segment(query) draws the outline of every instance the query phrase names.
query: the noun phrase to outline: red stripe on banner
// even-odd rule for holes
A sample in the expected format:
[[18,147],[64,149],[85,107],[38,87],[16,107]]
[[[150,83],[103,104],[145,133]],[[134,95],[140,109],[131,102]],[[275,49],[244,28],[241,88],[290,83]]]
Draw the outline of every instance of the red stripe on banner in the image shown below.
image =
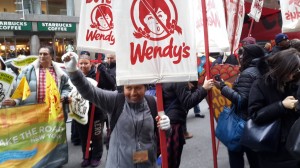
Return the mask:
[[[168,162],[167,145],[166,135],[165,131],[159,129],[160,145],[162,160],[162,168],[168,168]],[[157,109],[159,113],[164,113],[163,103],[162,90],[162,85],[159,83],[157,83],[156,86],[157,105]]]
[[[211,75],[210,70],[209,51],[209,45],[208,34],[207,17],[206,12],[207,14],[206,4],[206,0],[201,0],[202,6],[203,25],[204,34],[205,48],[206,63],[205,66],[206,75],[207,79],[210,79]],[[214,116],[214,115],[212,103],[212,92],[210,91],[208,91],[208,101],[210,113],[211,134],[212,144],[213,159],[214,163],[214,168],[216,168],[218,167],[217,160],[216,139],[215,137]]]
[[232,35],[233,37],[231,43],[231,54],[233,54],[234,49],[234,45],[236,32],[238,19],[239,12],[239,8],[240,0],[238,0],[237,4],[236,13],[234,20],[234,30]]

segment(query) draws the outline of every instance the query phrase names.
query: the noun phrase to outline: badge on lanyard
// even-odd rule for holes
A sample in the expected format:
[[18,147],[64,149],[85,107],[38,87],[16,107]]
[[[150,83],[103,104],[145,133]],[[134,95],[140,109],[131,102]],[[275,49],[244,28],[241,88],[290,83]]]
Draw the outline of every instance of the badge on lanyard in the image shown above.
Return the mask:
[[148,160],[148,150],[140,150],[142,151],[137,151],[133,153],[133,161],[135,164],[147,162]]

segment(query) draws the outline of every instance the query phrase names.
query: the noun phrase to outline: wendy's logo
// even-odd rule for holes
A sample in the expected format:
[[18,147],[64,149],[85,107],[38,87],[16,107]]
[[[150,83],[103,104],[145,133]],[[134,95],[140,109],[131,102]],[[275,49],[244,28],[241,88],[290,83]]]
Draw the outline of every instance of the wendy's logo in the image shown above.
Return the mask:
[[112,30],[114,26],[113,23],[113,17],[112,13],[111,6],[110,6],[106,4],[102,4],[98,5],[92,10],[90,18],[91,18],[91,23],[93,23],[89,26],[92,28],[95,28],[102,31],[107,31]]
[[131,19],[135,29],[134,36],[139,39],[144,38],[154,41],[159,41],[165,39],[176,32],[182,35],[182,29],[177,24],[178,20],[178,16],[176,7],[173,0],[134,0],[131,7]]

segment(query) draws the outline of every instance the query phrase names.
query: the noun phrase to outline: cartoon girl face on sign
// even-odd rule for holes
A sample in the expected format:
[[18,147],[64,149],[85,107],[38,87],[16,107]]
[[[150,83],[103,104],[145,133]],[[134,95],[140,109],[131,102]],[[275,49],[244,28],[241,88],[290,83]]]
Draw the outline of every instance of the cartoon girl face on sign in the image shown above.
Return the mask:
[[[167,31],[165,29],[168,23],[168,26],[170,21],[171,16],[170,11],[167,5],[164,0],[157,1],[153,0],[143,0],[145,1],[141,1],[139,5],[139,9],[140,13],[139,18],[141,22],[145,27],[145,29],[148,33],[151,32],[154,34],[158,35],[162,35],[162,34]],[[155,10],[153,12],[155,13],[151,13],[151,9]]]
[[140,22],[144,28],[138,32],[134,33],[135,37],[139,38],[143,37],[150,38],[162,38],[174,33],[174,30],[179,32],[177,33],[181,33],[181,28],[177,25],[177,21],[171,17],[171,12],[168,5],[165,1],[166,0],[140,0],[139,5],[139,18]]
[[101,30],[109,30],[113,28],[113,19],[112,12],[108,6],[98,5],[100,6],[97,6],[95,18],[96,18],[98,28]]

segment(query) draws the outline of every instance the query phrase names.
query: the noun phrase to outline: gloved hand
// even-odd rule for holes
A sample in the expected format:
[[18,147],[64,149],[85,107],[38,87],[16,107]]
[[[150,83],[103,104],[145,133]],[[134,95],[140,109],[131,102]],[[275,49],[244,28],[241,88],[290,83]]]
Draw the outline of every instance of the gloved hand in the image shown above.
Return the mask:
[[102,63],[100,64],[99,64],[97,68],[98,70],[98,71],[102,72],[106,71],[106,68],[104,64]]
[[160,116],[156,117],[157,122],[158,120],[157,124],[158,128],[160,128],[162,130],[169,130],[171,126],[170,124],[170,120],[168,116],[164,115],[161,116],[159,117]]
[[67,72],[73,72],[77,70],[78,70],[77,64],[78,62],[78,55],[76,53],[72,52],[69,52],[65,53],[62,57],[62,61],[64,62],[65,66]]

